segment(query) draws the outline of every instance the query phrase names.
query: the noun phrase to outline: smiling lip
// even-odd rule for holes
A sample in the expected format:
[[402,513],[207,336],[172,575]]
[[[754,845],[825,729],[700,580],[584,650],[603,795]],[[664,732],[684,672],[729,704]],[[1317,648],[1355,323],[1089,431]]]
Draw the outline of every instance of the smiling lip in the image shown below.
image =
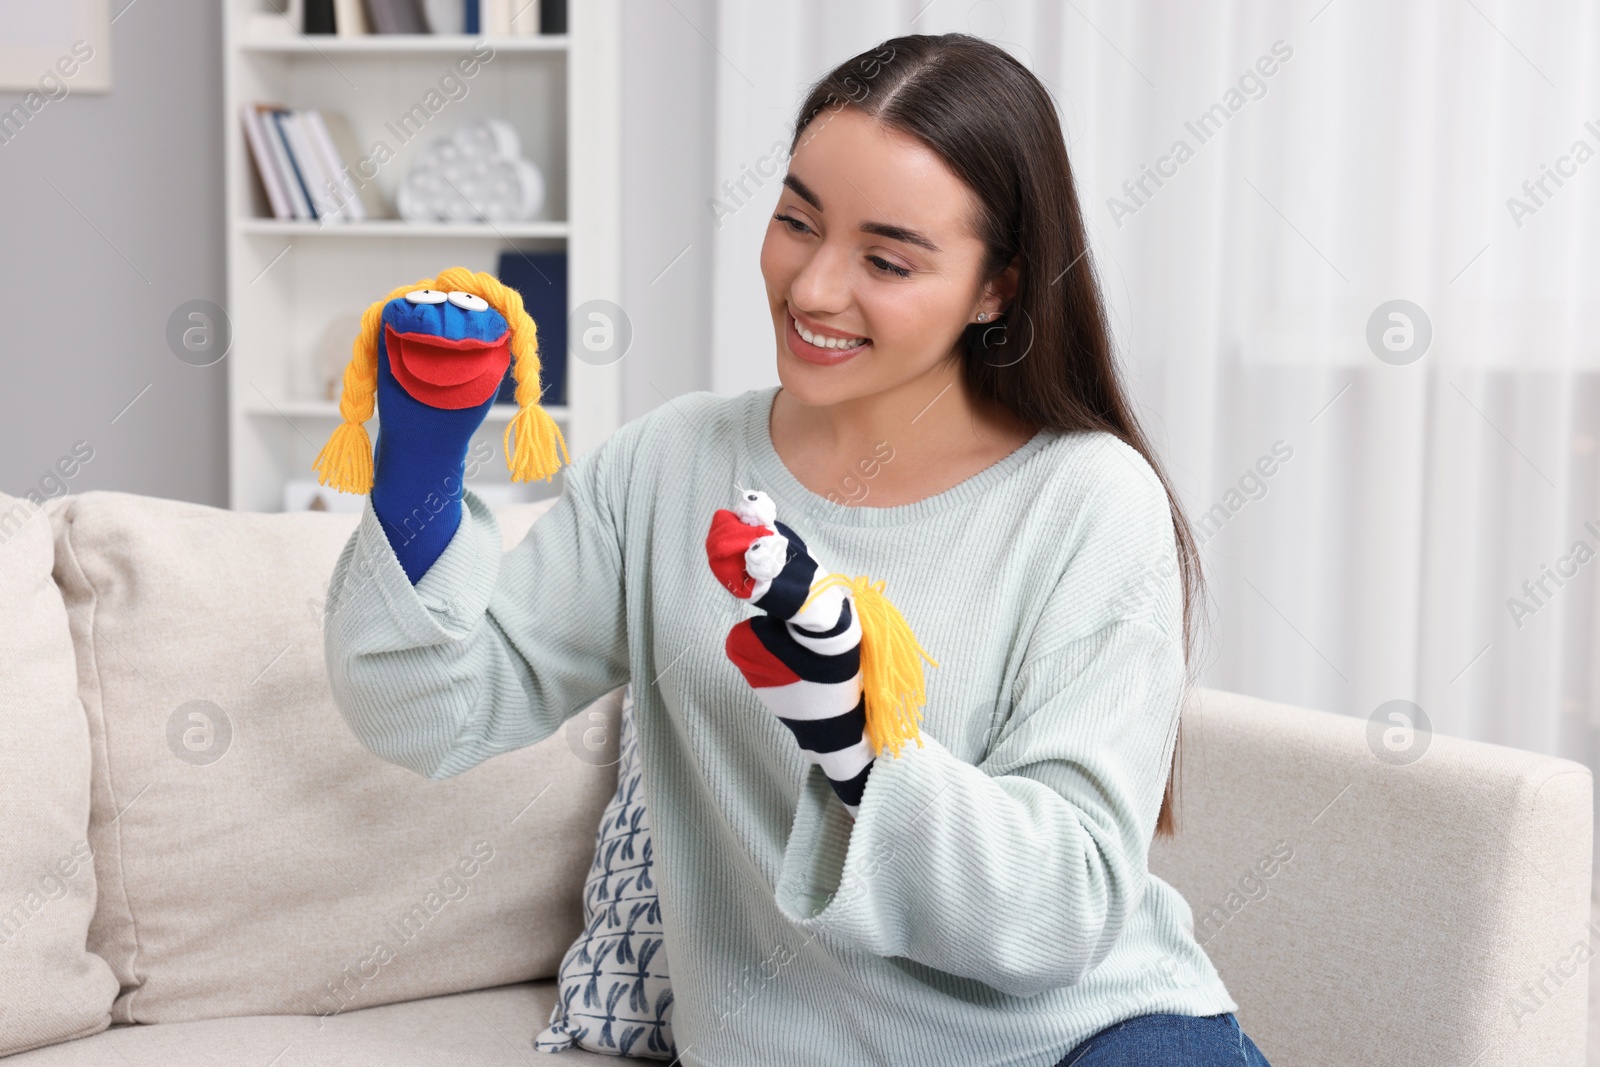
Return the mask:
[[817,346],[805,341],[797,331],[793,314],[785,307],[785,327],[786,341],[791,353],[801,360],[822,366],[832,366],[841,364],[872,347],[870,339],[858,346],[848,349],[834,349]]
[[417,400],[434,407],[453,410],[477,406],[496,393],[510,363],[509,330],[492,340],[444,338],[422,332],[399,332],[385,323],[385,332],[391,372],[406,391]]

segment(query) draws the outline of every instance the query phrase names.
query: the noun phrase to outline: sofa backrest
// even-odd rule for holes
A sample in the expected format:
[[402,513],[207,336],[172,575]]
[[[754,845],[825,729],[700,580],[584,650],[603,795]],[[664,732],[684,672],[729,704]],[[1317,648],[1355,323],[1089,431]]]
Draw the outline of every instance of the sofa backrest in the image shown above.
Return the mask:
[[52,579],[53,552],[50,519],[29,501],[0,494],[0,680],[0,810],[7,818],[0,863],[0,1056],[104,1030],[118,983],[107,963],[84,948],[97,897],[95,868],[88,838],[90,758],[88,727],[77,692],[77,674],[65,605]]
[[[86,942],[121,984],[110,1013],[117,1022],[163,1022],[248,1014],[332,1014],[368,1006],[552,976],[581,923],[581,888],[600,811],[615,782],[615,730],[608,730],[610,750],[590,751],[580,734],[596,713],[615,722],[620,689],[571,721],[574,727],[446,781],[429,780],[377,759],[352,736],[331,698],[323,658],[323,602],[335,561],[358,515],[241,513],[112,491],[68,497],[50,510],[55,536],[54,573],[70,624],[82,712],[79,773],[100,894]],[[512,545],[552,502],[498,509],[505,542]]]
[[1193,912],[1195,933],[1239,1004],[1238,1020],[1272,1063],[1381,1063],[1387,1066],[1556,1067],[1584,1062],[1589,958],[1600,946],[1600,932],[1591,927],[1592,773],[1582,764],[1518,749],[1417,732],[1407,736],[1400,722],[1362,720],[1203,688],[1184,717],[1177,839],[1155,839],[1150,869],[1182,892]]

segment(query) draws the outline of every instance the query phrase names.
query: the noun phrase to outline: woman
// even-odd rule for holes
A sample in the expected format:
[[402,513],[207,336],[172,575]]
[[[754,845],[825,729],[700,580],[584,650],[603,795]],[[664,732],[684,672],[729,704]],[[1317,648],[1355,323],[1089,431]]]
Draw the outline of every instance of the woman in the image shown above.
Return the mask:
[[[433,413],[380,382],[382,420],[372,500],[333,577],[326,651],[336,699],[358,737],[381,757],[439,779],[550,735],[588,702],[631,679],[654,833],[678,1046],[685,1064],[1266,1064],[1232,1015],[1237,1007],[1193,935],[1190,907],[1146,866],[1153,833],[1173,833],[1171,778],[1199,578],[1193,539],[1118,381],[1058,119],[1042,85],[1004,52],[968,35],[898,37],[843,64],[813,87],[796,123],[789,167],[761,252],[781,385],[727,398],[697,392],[662,405],[568,467],[563,495],[518,547],[501,557],[496,522],[473,493],[420,508],[421,494],[459,478],[469,436],[488,407]],[[703,531],[715,510],[769,499],[801,555],[880,580],[931,656],[920,742],[837,771],[759,691],[728,627],[750,612],[727,595],[725,574]],[[345,582],[357,556],[371,564],[368,579]]]

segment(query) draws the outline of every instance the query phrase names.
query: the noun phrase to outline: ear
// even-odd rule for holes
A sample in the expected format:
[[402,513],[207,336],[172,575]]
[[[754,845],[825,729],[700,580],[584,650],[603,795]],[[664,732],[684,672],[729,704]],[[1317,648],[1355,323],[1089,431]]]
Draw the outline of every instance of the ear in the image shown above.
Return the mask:
[[1020,253],[1002,272],[985,285],[983,295],[976,310],[980,312],[987,312],[991,318],[1006,311],[1015,298],[1020,278]]

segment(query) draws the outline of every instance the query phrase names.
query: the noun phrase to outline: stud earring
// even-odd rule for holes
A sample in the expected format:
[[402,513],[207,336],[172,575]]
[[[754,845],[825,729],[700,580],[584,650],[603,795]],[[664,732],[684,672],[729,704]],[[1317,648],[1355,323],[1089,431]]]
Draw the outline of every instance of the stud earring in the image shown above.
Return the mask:
[[978,321],[981,322],[987,321],[988,316],[988,312],[980,312],[977,317]]

